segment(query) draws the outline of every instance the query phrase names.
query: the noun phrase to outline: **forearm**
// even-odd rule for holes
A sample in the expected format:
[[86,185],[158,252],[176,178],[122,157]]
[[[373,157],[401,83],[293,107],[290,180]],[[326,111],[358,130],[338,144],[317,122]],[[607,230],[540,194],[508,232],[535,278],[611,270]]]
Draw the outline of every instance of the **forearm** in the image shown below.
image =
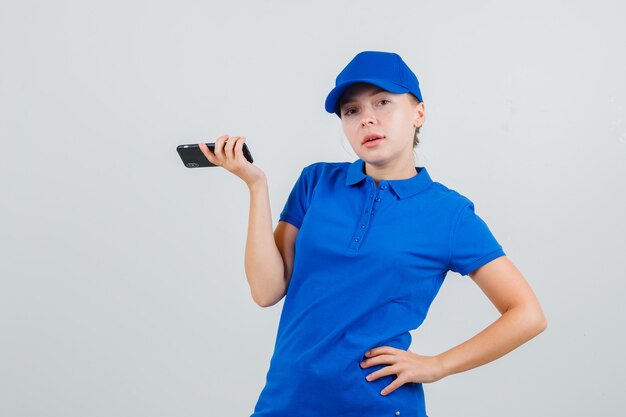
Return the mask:
[[275,299],[280,299],[285,291],[284,264],[274,238],[272,224],[268,185],[265,180],[249,186],[250,194],[250,207],[248,228],[245,252],[245,270],[253,298],[258,305],[265,306],[275,303]]
[[466,371],[485,364],[497,359],[513,350],[542,332],[546,326],[546,321],[542,312],[520,306],[509,309],[494,322],[469,340],[449,350],[438,355],[443,369],[443,377]]

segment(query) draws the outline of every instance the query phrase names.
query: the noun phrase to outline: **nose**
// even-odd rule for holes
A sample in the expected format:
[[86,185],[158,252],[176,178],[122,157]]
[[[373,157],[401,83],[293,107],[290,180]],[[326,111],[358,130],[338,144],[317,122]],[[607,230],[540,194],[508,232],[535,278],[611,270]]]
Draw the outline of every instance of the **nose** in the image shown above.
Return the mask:
[[375,124],[376,120],[372,114],[371,111],[366,111],[365,109],[362,113],[361,126],[365,126],[369,124]]

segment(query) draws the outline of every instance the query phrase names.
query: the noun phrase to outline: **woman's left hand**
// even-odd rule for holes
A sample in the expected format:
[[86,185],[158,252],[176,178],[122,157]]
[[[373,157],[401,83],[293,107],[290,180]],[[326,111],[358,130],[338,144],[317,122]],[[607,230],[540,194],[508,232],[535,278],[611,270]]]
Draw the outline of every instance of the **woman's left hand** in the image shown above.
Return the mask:
[[381,394],[386,395],[392,392],[407,382],[426,383],[430,383],[439,380],[445,376],[442,362],[438,356],[427,356],[419,355],[410,351],[399,349],[389,346],[381,346],[372,349],[364,355],[368,358],[361,363],[361,367],[366,368],[376,365],[385,364],[390,365],[369,374],[366,378],[369,382],[384,376],[391,375],[397,375],[396,379],[390,384],[384,388]]

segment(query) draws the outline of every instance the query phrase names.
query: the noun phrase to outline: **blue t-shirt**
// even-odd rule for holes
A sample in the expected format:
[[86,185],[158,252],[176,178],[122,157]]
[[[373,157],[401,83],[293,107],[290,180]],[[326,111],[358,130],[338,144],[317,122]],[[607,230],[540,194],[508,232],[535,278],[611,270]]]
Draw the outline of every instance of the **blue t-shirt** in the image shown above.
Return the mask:
[[280,219],[300,228],[295,243],[294,267],[282,309],[274,350],[264,386],[251,417],[427,417],[422,383],[407,383],[383,397],[379,392],[396,378],[394,374],[368,382],[365,376],[388,365],[361,368],[360,363],[369,349],[383,345],[408,350],[412,340],[409,331],[419,328],[449,269],[465,275],[505,253],[485,223],[474,211],[473,203],[463,195],[431,179],[425,167],[416,167],[417,175],[408,179],[379,181],[378,188],[372,177],[364,174],[364,161],[359,159],[354,162],[316,162],[303,169],[280,215]]

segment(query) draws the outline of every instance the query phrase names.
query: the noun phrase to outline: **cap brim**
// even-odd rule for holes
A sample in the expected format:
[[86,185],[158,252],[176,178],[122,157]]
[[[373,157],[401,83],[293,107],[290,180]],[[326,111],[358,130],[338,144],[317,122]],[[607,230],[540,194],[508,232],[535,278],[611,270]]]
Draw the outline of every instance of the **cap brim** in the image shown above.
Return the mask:
[[385,80],[373,79],[359,79],[357,80],[353,80],[336,86],[328,95],[325,102],[325,108],[328,113],[338,113],[338,101],[342,94],[352,85],[358,83],[367,83],[375,85],[389,92],[400,94],[409,92],[410,90],[404,87]]

